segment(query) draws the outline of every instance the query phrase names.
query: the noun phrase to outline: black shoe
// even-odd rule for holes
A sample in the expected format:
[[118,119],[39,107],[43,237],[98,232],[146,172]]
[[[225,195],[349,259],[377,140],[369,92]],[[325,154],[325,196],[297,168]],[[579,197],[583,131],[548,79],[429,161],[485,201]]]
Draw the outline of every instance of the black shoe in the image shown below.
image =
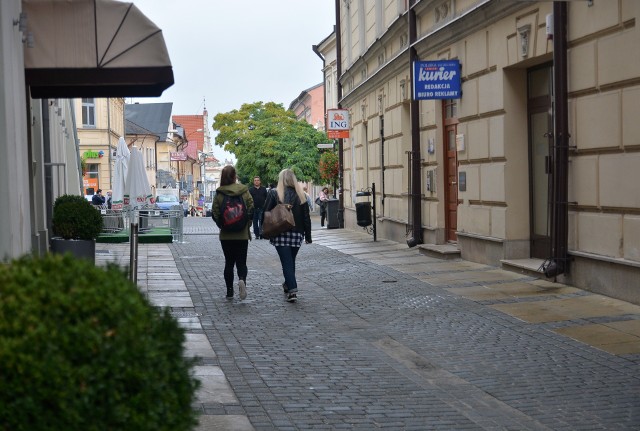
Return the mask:
[[293,303],[297,302],[297,294],[295,293],[289,293],[287,299],[288,302]]
[[282,285],[284,293],[284,294],[288,294],[288,289],[286,285],[286,282],[283,282]]
[[233,287],[229,288],[227,288],[226,299],[231,300],[229,299],[233,299],[234,293]]

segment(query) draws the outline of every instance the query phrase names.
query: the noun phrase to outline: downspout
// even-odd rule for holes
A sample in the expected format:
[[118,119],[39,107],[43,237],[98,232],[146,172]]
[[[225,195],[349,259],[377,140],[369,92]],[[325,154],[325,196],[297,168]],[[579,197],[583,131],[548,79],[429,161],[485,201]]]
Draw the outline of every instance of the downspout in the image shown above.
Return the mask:
[[[421,166],[419,120],[419,102],[412,97],[410,104],[412,152],[411,157],[411,183],[412,235],[406,242],[410,248],[422,243],[421,212]],[[411,0],[409,8],[408,18],[409,22],[409,66],[412,71],[414,62],[418,60],[418,56],[414,44],[417,39],[417,34],[416,15],[414,9],[417,0]]]
[[77,127],[75,109],[75,103],[69,103],[71,123],[72,122],[73,137],[76,149],[78,168],[79,178],[79,182],[81,194],[84,196],[84,182],[83,173],[81,168],[82,164],[80,153],[80,141],[77,132]]
[[[340,79],[342,74],[341,59],[341,42],[340,31],[341,27],[340,16],[340,0],[335,0],[336,22],[336,69],[338,78],[336,83],[337,87],[337,96],[338,104],[337,108],[341,108],[340,100],[342,99],[342,87],[340,83]],[[338,139],[339,165],[339,178],[338,182],[339,186],[339,209],[338,213],[339,227],[344,229],[344,199],[343,180],[344,166],[343,143],[343,138]]]
[[384,213],[385,204],[385,174],[384,151],[385,147],[384,130],[384,109],[382,105],[382,99],[379,100],[380,106],[380,117],[379,115],[380,127],[381,156],[380,160],[381,172],[381,213],[384,218],[385,211]]
[[555,277],[564,273],[568,273],[569,268],[568,247],[568,160],[569,138],[567,89],[567,6],[565,1],[555,1],[553,7],[553,36],[554,112],[554,135],[552,193],[551,224],[551,256],[543,266],[545,277]]
[[108,155],[109,173],[109,189],[112,189],[112,182],[113,184],[112,177],[113,174],[112,169],[112,157],[111,136],[110,113],[110,98],[107,98],[107,121],[108,119],[107,134]]

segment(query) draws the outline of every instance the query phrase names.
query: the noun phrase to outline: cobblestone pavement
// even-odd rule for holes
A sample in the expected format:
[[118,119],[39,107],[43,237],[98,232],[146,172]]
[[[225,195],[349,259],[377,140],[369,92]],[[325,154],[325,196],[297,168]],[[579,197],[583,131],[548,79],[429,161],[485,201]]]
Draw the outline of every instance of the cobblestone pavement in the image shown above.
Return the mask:
[[[473,263],[433,259],[403,245],[384,240],[373,243],[372,237],[360,232],[313,228],[314,244],[303,246],[298,256],[299,303],[291,304],[283,300],[281,267],[275,250],[266,240],[253,240],[249,247],[248,299],[226,301],[222,270],[224,261],[215,228],[210,219],[186,218],[184,242],[169,245],[177,269],[192,302],[172,307],[174,315],[197,321],[190,332],[193,340],[204,342],[200,365],[218,368],[233,396],[200,399],[197,407],[204,414],[200,430],[226,429],[285,430],[329,429],[488,430],[639,430],[640,422],[640,307],[594,294]],[[622,341],[616,343],[603,328],[613,330]],[[209,344],[215,354],[206,354]]]

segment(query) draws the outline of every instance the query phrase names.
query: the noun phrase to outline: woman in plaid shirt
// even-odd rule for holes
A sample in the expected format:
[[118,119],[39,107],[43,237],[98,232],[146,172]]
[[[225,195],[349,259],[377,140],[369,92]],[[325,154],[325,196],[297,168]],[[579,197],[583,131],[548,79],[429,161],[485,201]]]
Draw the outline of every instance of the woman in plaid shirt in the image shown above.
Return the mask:
[[269,242],[276,247],[281,262],[284,278],[283,288],[289,302],[296,302],[298,289],[295,272],[295,260],[304,239],[307,244],[312,243],[311,232],[311,223],[306,196],[293,171],[289,169],[285,169],[280,172],[277,187],[270,190],[265,203],[264,211],[271,211],[279,202],[292,205],[292,211],[296,226],[272,239]]

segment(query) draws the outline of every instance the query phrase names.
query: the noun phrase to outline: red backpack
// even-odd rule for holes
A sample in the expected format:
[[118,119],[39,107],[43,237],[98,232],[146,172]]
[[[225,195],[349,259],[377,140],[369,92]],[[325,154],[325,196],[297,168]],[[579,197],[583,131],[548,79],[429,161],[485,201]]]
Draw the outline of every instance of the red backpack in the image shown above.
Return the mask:
[[225,194],[222,202],[220,220],[218,226],[222,229],[229,231],[240,231],[247,226],[248,218],[248,213],[246,205],[241,195],[230,196]]

